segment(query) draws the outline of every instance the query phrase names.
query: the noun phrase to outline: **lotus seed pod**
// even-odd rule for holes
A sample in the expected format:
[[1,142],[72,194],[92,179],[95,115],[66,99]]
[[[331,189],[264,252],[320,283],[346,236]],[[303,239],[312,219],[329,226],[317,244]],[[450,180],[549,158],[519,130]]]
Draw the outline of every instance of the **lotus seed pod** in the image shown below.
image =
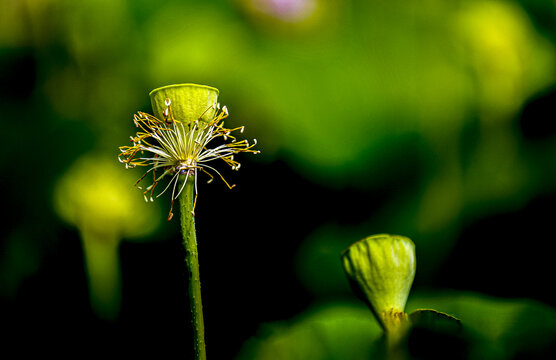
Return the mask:
[[125,172],[111,159],[92,153],[78,159],[59,180],[56,186],[53,200],[56,211],[60,217],[68,223],[82,230],[93,231],[100,234],[106,234],[129,238],[143,237],[154,231],[158,226],[160,219],[154,208],[145,203],[141,198],[134,195],[129,184],[134,181],[134,176]]
[[356,293],[366,301],[382,326],[386,330],[406,322],[407,316],[404,312],[406,303],[415,274],[416,267],[414,243],[407,237],[392,235],[382,234],[368,237],[353,244],[343,252],[341,258],[344,269]]
[[217,103],[219,91],[215,88],[203,85],[189,84],[176,84],[154,89],[150,93],[151,102],[155,118],[164,119],[169,115],[166,112],[170,103],[173,116],[176,120],[189,122],[199,119],[206,121],[212,120],[217,110]]

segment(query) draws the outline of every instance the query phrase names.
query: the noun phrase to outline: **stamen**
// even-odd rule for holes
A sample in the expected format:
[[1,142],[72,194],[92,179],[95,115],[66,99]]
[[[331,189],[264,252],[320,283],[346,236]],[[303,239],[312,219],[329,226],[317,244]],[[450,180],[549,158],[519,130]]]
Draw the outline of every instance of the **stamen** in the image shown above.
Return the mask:
[[[171,105],[171,99],[166,98],[164,103],[168,107],[162,111],[164,119],[160,120],[150,114],[139,112],[133,116],[133,120],[138,130],[135,136],[129,136],[133,146],[123,146],[119,148],[120,152],[118,159],[128,169],[138,166],[149,166],[150,168],[134,185],[142,190],[145,201],[153,202],[155,197],[159,197],[172,188],[171,205],[168,219],[172,218],[173,202],[182,192],[189,175],[195,174],[195,202],[197,195],[197,169],[201,170],[209,176],[207,183],[213,183],[215,172],[230,189],[236,186],[227,182],[220,172],[205,163],[218,159],[222,159],[234,170],[240,170],[241,164],[234,160],[234,155],[241,152],[261,153],[251,148],[257,144],[257,140],[253,139],[254,144],[250,145],[248,140],[239,140],[230,133],[239,130],[242,134],[246,128],[242,126],[230,129],[225,127],[224,120],[228,115],[228,108],[217,102],[206,108],[198,119],[186,122],[175,120],[173,116]],[[137,185],[151,170],[153,174],[153,183],[145,189]],[[170,179],[161,192],[154,193],[156,184],[168,175]],[[214,139],[221,136],[227,141],[230,137],[231,141],[210,148],[208,144]],[[200,121],[209,109],[219,109],[208,122]],[[184,183],[178,185],[181,175],[186,175]],[[157,169],[162,169],[162,175],[156,173]],[[143,155],[145,151],[150,155]]]

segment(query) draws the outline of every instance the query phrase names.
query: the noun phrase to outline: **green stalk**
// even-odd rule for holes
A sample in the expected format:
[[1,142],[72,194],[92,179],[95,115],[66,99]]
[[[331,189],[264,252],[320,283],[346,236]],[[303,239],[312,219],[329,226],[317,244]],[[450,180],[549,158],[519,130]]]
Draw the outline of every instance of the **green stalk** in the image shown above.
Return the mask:
[[410,324],[408,316],[405,312],[398,312],[393,311],[389,312],[382,313],[382,322],[384,325],[386,344],[386,360],[403,360],[407,359],[406,348],[405,346],[408,333],[410,329]]
[[201,288],[199,269],[198,255],[193,212],[194,188],[194,176],[189,176],[184,189],[179,197],[180,207],[180,217],[183,241],[186,252],[186,262],[189,278],[189,284],[188,291],[194,339],[194,345],[195,359],[200,360],[205,360],[206,356],[204,332],[204,323],[202,307]]
[[119,257],[119,238],[110,232],[100,233],[84,226],[82,227],[86,229],[81,231],[87,276],[88,277],[89,293],[92,310],[101,318],[110,321],[114,321],[118,316],[121,304],[121,277]]

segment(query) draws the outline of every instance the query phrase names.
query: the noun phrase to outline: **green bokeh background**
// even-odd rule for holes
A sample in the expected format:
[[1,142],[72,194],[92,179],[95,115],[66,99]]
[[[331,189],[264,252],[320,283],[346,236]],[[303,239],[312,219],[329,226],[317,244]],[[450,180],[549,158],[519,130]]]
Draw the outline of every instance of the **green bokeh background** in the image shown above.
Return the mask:
[[[229,192],[222,183],[200,184],[197,223],[207,327],[208,355],[215,358],[286,358],[343,359],[366,358],[379,327],[351,294],[338,257],[349,244],[374,233],[392,233],[411,237],[417,248],[417,274],[409,303],[454,313],[477,334],[470,355],[497,358],[554,354],[556,327],[552,241],[556,175],[556,87],[556,4],[552,1],[402,1],[246,0],[226,1],[82,0],[9,0],[0,2],[0,105],[3,134],[1,184],[4,211],[0,247],[0,290],[2,325],[19,341],[44,341],[50,350],[64,352],[73,344],[83,350],[116,348],[123,353],[148,351],[190,353],[182,252],[177,223],[164,221],[170,203],[167,196],[147,205],[133,185],[142,172],[124,170],[117,161],[118,146],[126,144],[135,130],[131,120],[136,111],[150,112],[149,90],[183,81],[218,87],[221,103],[229,106],[231,126],[246,125],[245,137],[258,139],[261,156],[244,155],[240,173],[224,173],[238,187]],[[91,297],[91,261],[84,253],[91,242],[101,251],[116,251],[118,264],[105,265],[103,254],[97,266],[113,266],[118,297]],[[325,335],[315,336],[313,323],[323,324]],[[499,315],[488,310],[509,304]],[[513,342],[513,337],[536,341]]]

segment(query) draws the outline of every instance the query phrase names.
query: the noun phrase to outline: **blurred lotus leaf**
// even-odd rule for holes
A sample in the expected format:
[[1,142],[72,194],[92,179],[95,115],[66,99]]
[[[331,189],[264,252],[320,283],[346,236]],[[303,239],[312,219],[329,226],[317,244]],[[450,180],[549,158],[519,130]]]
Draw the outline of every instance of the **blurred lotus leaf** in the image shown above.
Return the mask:
[[512,112],[518,110],[522,103],[531,93],[548,85],[553,81],[554,73],[547,77],[550,67],[554,60],[554,53],[549,43],[541,37],[536,36],[534,27],[527,15],[517,4],[511,2],[493,1],[473,1],[465,4],[454,21],[456,31],[461,38],[467,52],[468,59],[474,70],[477,77],[478,92],[481,110],[488,116],[497,115],[511,116]]
[[411,358],[426,359],[437,359],[441,358],[450,359],[467,359],[470,345],[470,340],[464,336],[462,324],[460,320],[450,315],[431,309],[419,309],[414,311],[410,314],[411,328],[408,336],[407,345]]
[[[445,350],[446,359],[464,358],[496,360],[514,358],[520,354],[523,358],[544,358],[549,355],[556,338],[556,310],[543,304],[528,299],[499,299],[473,293],[451,292],[449,293],[423,293],[412,295],[408,303],[408,308],[431,306],[456,315],[461,319],[461,325],[456,318],[436,310],[417,310],[410,316],[422,328],[434,329],[437,334],[459,334],[457,346],[453,348],[447,348],[452,342],[446,344],[434,343],[437,337],[418,338],[419,341],[433,340],[425,344],[437,346],[434,353],[438,355],[440,350]],[[346,303],[334,303],[323,306],[316,306],[295,318],[290,324],[278,322],[265,324],[260,328],[256,337],[250,339],[243,347],[238,358],[242,360],[288,359],[359,359],[382,358],[382,331],[378,325],[368,314],[368,310],[356,304]],[[410,339],[409,345],[410,355],[417,355],[415,347],[421,347]],[[445,340],[450,337],[440,337]]]
[[457,332],[461,330],[461,321],[453,316],[431,309],[420,309],[413,311],[410,315],[410,319],[413,327],[424,327],[429,328],[440,331]]
[[410,297],[407,308],[426,307],[433,307],[438,310],[454,315],[461,320],[465,336],[471,344],[470,358],[493,359],[507,359],[514,358],[519,355],[523,358],[540,358],[550,352],[554,355],[555,350],[553,346],[556,342],[556,310],[544,304],[528,299],[501,299],[472,293],[456,292],[447,292],[443,293],[423,293]]
[[376,322],[370,317],[366,308],[348,303],[332,303],[332,304],[316,306],[299,315],[289,323],[276,322],[263,325],[255,337],[246,342],[238,358],[242,360],[252,359],[263,360],[293,360],[297,359],[328,360],[357,360],[369,359],[377,351],[376,346],[382,337],[382,331]]

